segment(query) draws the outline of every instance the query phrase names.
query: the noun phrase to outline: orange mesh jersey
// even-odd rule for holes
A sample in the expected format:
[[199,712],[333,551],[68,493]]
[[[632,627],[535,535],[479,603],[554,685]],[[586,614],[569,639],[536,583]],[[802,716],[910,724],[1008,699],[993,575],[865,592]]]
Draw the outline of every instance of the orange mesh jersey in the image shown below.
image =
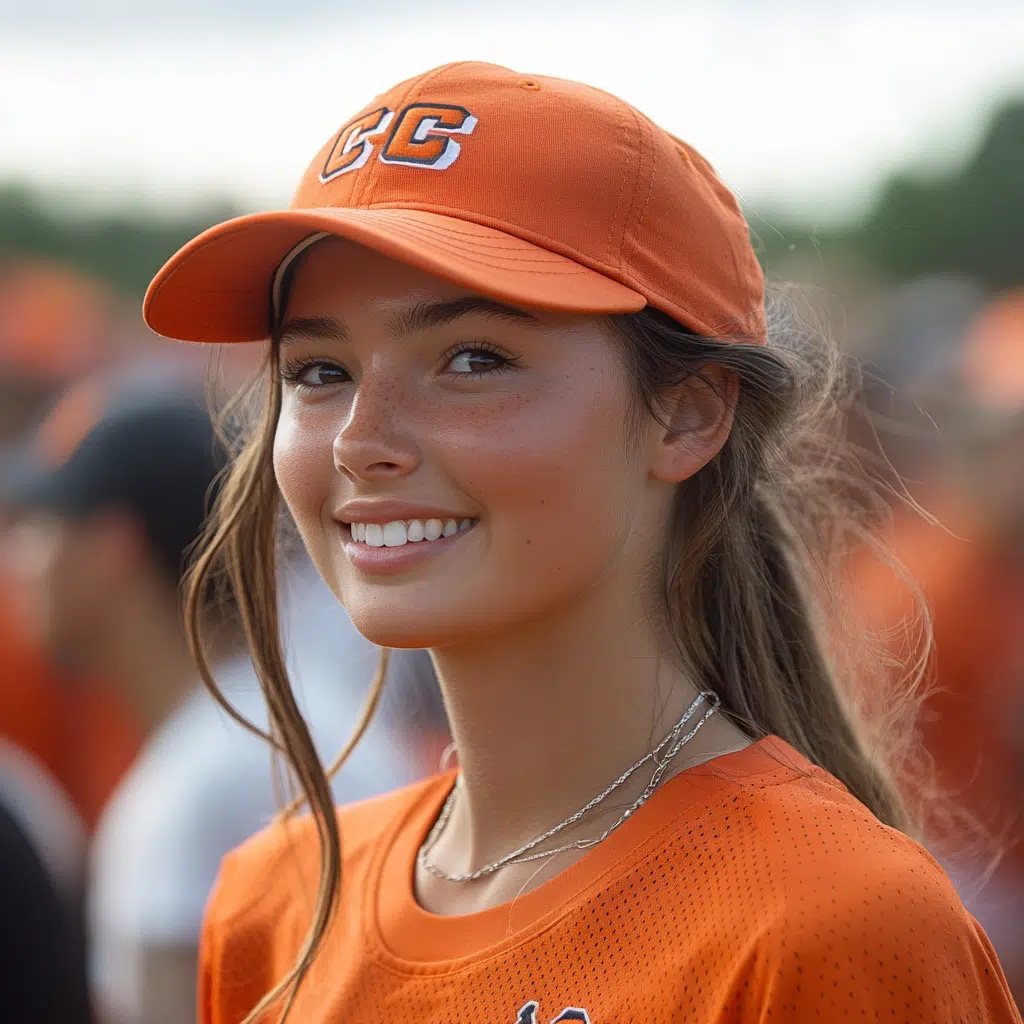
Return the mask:
[[[420,909],[411,890],[415,855],[453,783],[450,773],[340,811],[345,865],[339,913],[291,1013],[296,1023],[547,1024],[564,1021],[621,1024],[794,1021],[1021,1022],[988,939],[960,902],[942,870],[918,844],[879,822],[838,783],[777,738],[771,738],[682,773],[668,783],[625,825],[567,870],[513,903],[464,917],[440,917]],[[208,910],[201,951],[200,1018],[204,1024],[236,1024],[288,969],[303,941],[314,908],[318,857],[315,831],[308,819],[271,826],[226,858]]]

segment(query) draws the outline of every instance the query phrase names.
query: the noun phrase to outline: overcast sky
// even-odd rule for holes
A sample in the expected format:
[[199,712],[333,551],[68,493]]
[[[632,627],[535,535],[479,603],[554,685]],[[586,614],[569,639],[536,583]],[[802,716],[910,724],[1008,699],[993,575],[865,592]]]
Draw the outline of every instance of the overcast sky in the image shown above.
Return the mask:
[[800,210],[825,221],[863,209],[884,173],[909,161],[933,170],[948,167],[969,150],[994,104],[1013,94],[1024,95],[1024,2],[929,0],[638,0],[573,2],[569,0],[373,0],[360,6],[348,0],[160,0],[0,0],[0,181],[17,177],[85,193],[104,204],[128,201],[179,206],[201,196],[227,195],[249,209],[285,203],[303,169],[322,142],[373,95],[413,74],[452,59],[488,59],[523,71],[575,77],[617,93],[704,152],[733,187],[756,208]]

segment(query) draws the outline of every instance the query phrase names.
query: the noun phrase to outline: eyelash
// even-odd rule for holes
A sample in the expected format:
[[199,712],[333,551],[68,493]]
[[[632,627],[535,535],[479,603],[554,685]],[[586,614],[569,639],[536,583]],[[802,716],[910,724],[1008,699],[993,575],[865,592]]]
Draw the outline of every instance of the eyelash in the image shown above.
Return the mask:
[[468,352],[484,352],[500,361],[500,365],[483,370],[468,374],[458,374],[459,377],[471,377],[475,379],[496,375],[517,368],[521,365],[519,358],[486,341],[473,341],[461,342],[454,345],[442,356],[443,362],[446,368],[458,355]]
[[[445,352],[442,358],[444,366],[448,366],[459,355],[469,352],[484,352],[501,361],[500,365],[476,372],[456,375],[478,379],[503,373],[520,365],[518,358],[485,341],[459,342]],[[331,367],[347,374],[343,367],[326,359],[309,357],[283,362],[279,369],[279,377],[283,383],[299,389],[315,390],[330,385],[324,384],[313,385],[304,383],[301,379],[308,370],[317,366]]]
[[281,364],[279,368],[279,377],[282,383],[298,388],[314,389],[328,385],[310,385],[302,383],[301,378],[308,370],[316,366],[329,366],[347,373],[343,367],[324,359],[308,357],[309,358],[290,360]]

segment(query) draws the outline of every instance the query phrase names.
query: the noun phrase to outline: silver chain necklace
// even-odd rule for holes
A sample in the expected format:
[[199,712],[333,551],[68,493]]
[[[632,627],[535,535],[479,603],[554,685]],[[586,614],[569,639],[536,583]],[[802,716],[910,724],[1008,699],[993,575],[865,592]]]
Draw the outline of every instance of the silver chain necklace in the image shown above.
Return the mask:
[[[564,821],[497,860],[472,872],[461,874],[450,874],[430,863],[428,856],[443,832],[451,814],[456,796],[461,787],[462,775],[458,775],[438,818],[419,851],[418,862],[423,869],[442,880],[450,882],[469,882],[491,874],[509,864],[517,864],[550,857],[571,850],[586,850],[602,842],[644,804],[654,792],[671,763],[685,744],[689,742],[720,705],[719,697],[709,691],[702,691],[665,738],[653,749],[616,779],[609,787]],[[576,840],[551,850],[529,853],[537,846],[573,824],[598,805],[623,784],[646,763],[653,760],[656,766],[649,782],[638,798],[599,837]],[[680,737],[682,729],[701,705],[706,702],[710,705],[693,728]],[[664,758],[659,756],[667,749]]]

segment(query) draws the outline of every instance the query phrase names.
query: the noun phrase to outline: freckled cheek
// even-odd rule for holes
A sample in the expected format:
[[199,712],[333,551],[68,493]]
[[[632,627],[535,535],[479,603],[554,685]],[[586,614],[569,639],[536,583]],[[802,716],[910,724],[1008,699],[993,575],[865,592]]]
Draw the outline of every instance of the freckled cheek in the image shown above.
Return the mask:
[[325,505],[330,497],[336,473],[333,462],[333,445],[337,430],[334,418],[317,409],[312,411],[297,409],[286,401],[282,408],[274,438],[273,455],[274,472],[283,497],[304,536],[310,528],[318,523]]
[[625,453],[622,412],[613,397],[594,392],[574,394],[563,391],[549,400],[509,402],[499,417],[466,418],[449,449],[452,474],[471,498],[479,503],[495,527],[495,539],[536,550],[567,541],[565,536],[599,524],[594,520],[605,512],[613,515],[618,501],[614,493],[623,476]]

